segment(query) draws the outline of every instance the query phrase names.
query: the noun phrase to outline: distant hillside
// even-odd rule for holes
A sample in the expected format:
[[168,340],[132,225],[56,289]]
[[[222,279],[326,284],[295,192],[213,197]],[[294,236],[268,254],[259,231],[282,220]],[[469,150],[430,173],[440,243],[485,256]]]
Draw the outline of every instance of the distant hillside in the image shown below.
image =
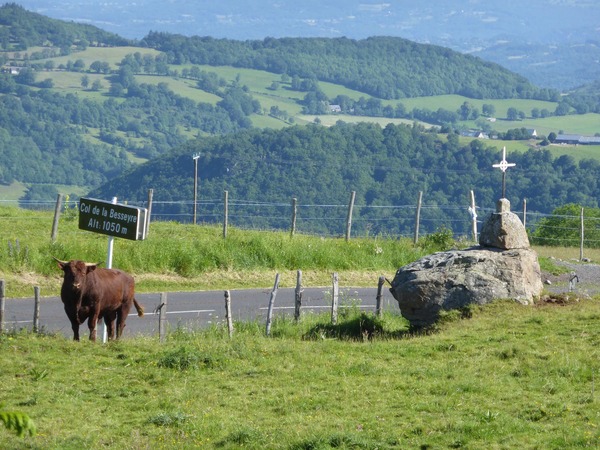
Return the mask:
[[189,37],[155,32],[142,39],[142,44],[167,53],[172,63],[181,64],[187,63],[215,65],[227,65],[264,70],[275,73],[336,83],[382,99],[397,99],[409,97],[455,94],[473,98],[531,98],[547,100],[554,94],[548,90],[536,88],[523,77],[492,63],[439,46],[420,44],[399,38],[389,37],[375,37],[357,41],[345,38],[328,39],[322,38],[268,38],[261,41],[237,41],[204,37]]
[[0,41],[3,49],[21,51],[33,46],[55,46],[67,50],[73,45],[86,46],[91,44],[96,45],[108,45],[112,46],[127,45],[130,41],[115,34],[104,31],[94,26],[51,19],[45,16],[28,11],[15,3],[8,3],[0,7]]
[[26,7],[58,19],[71,18],[98,26],[132,39],[142,39],[150,30],[191,36],[197,35],[238,40],[261,40],[267,37],[307,37],[364,39],[376,35],[401,37],[416,42],[433,44],[481,57],[522,75],[537,86],[567,90],[600,78],[600,46],[598,31],[600,4],[597,0],[471,0],[432,0],[381,2],[337,0],[304,0],[300,3],[266,0],[196,1],[168,1],[160,0],[93,2],[77,0],[18,0]]
[[[347,39],[270,39],[246,42],[150,33],[143,42],[131,43],[92,27],[49,19],[12,4],[0,7],[0,33],[5,51],[0,53],[5,69],[0,76],[0,138],[0,183],[3,187],[24,182],[28,192],[20,199],[30,201],[54,199],[57,184],[63,193],[72,193],[111,185],[111,181],[142,162],[176,151],[200,151],[218,161],[218,153],[229,151],[216,141],[251,152],[254,144],[245,143],[249,135],[233,133],[254,127],[279,128],[321,121],[321,117],[361,116],[427,122],[451,132],[474,126],[491,131],[494,123],[519,127],[521,118],[553,115],[555,108],[562,115],[572,114],[580,105],[555,102],[559,93],[536,88],[521,77],[492,64],[436,46],[416,44],[399,38],[371,38],[359,41]],[[433,93],[463,93],[459,103],[440,104]],[[167,181],[159,176],[161,190],[175,197],[183,192],[170,189],[178,184],[173,176]],[[254,177],[247,180],[257,197],[268,189],[269,183]],[[330,146],[334,144],[311,139],[294,150],[311,156],[311,145]],[[494,110],[501,113],[513,108],[516,119],[488,121]],[[351,187],[354,174],[350,171],[334,175],[340,186]],[[427,107],[413,102],[409,110],[403,103],[413,95],[427,95]],[[509,101],[529,103],[531,98],[553,99],[526,106],[526,111],[517,110]],[[197,143],[185,144],[194,137],[207,141],[214,149],[196,148]],[[371,197],[381,199],[380,187],[371,190]],[[277,142],[287,159],[287,142]],[[148,175],[148,183],[154,183],[154,175]],[[209,139],[229,134],[236,137]],[[302,140],[300,132],[291,141]],[[322,155],[317,153],[314,160],[321,161]],[[313,185],[316,172],[307,183]],[[128,47],[109,47],[127,43]],[[227,173],[236,173],[232,165]],[[325,185],[316,192],[326,192]],[[495,109],[493,102],[503,103]],[[245,192],[242,184],[237,192]]]

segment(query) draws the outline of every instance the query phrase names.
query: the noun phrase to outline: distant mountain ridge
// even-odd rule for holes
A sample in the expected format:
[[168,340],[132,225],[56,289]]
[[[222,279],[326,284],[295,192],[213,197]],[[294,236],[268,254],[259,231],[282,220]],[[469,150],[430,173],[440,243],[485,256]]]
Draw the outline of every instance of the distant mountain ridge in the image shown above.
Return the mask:
[[[397,99],[411,97],[456,94],[474,98],[531,98],[547,100],[557,95],[536,87],[523,77],[495,64],[439,46],[420,44],[397,37],[375,37],[359,40],[343,38],[267,38],[260,41],[242,41],[195,36],[191,37],[168,33],[151,32],[137,44],[165,52],[169,64],[227,65],[268,71],[279,74],[336,83],[382,99]],[[24,50],[33,45],[45,46],[49,43],[68,55],[72,44],[84,48],[88,45],[126,45],[132,42],[90,26],[58,21],[30,12],[15,4],[0,6],[0,24],[4,25],[4,46]]]
[[469,53],[497,63],[524,76],[538,86],[565,90],[600,79],[600,66],[596,63],[600,58],[600,40],[597,27],[600,14],[600,2],[592,0],[475,0],[467,2],[463,0],[421,0],[417,2],[368,2],[361,0],[305,0],[300,4],[292,2],[273,2],[269,0],[214,2],[206,0],[174,2],[158,0],[139,0],[135,2],[105,2],[93,4],[72,0],[20,0],[20,5],[53,18],[94,25],[130,39],[141,39],[152,31],[241,40],[261,40],[267,37],[317,37],[361,39],[374,36],[395,36],[418,42],[439,45],[464,53]]
[[11,44],[17,44],[16,50],[26,50],[29,46],[42,45],[49,43],[57,47],[66,49],[74,44],[83,43],[87,45],[91,43],[100,43],[104,45],[117,46],[128,45],[131,41],[91,25],[67,22],[50,18],[46,16],[29,11],[15,3],[8,3],[0,7],[0,41],[4,50]]

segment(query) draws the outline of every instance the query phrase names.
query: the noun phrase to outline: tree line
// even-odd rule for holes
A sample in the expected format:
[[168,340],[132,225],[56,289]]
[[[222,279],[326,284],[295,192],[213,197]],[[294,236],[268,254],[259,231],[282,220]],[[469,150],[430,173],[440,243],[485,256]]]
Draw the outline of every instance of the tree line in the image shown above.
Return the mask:
[[248,68],[330,82],[348,87],[382,99],[399,99],[409,97],[457,94],[472,98],[530,98],[547,100],[556,94],[553,90],[536,88],[523,77],[492,63],[442,47],[416,43],[405,39],[393,37],[373,37],[362,40],[343,38],[267,38],[263,40],[241,41],[194,36],[188,37],[159,32],[150,32],[139,44],[167,53],[170,64],[225,65]]

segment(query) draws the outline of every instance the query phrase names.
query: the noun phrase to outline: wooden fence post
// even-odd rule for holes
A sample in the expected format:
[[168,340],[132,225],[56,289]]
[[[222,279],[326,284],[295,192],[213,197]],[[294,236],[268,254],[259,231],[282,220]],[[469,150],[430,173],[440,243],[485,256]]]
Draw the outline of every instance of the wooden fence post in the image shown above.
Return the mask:
[[279,283],[279,279],[280,275],[277,272],[273,289],[271,293],[268,309],[267,317],[266,330],[266,336],[270,336],[272,320],[273,316],[273,310]]
[[234,330],[233,327],[231,308],[231,300],[230,293],[229,289],[224,291],[225,301],[226,318],[228,329],[228,334],[231,339]]
[[415,244],[417,244],[419,236],[420,216],[421,207],[422,203],[422,196],[423,192],[421,190],[419,193],[416,211],[415,222],[414,243]]
[[4,325],[5,305],[5,281],[2,279],[0,279],[0,334],[3,333],[4,329]]
[[383,313],[382,300],[382,294],[383,286],[385,282],[385,278],[384,276],[380,276],[378,282],[377,294],[376,301],[376,315],[377,317],[381,317]]
[[62,198],[62,194],[58,194],[55,206],[54,217],[52,228],[51,237],[52,242],[55,242],[57,237],[58,229],[58,225],[61,212]]
[[153,200],[153,189],[149,189],[148,192],[148,204],[146,220],[145,230],[145,234],[146,238],[148,236],[149,228],[151,217],[152,206]]
[[584,236],[584,209],[583,207],[581,208],[580,219],[580,261],[584,260],[583,259]]
[[166,292],[162,292],[160,296],[160,304],[157,308],[159,315],[159,341],[163,343],[166,337],[167,313],[167,305],[168,297]]
[[34,333],[38,333],[40,328],[39,329],[40,311],[40,290],[39,286],[35,286],[34,289],[34,304],[33,327],[33,331]]
[[356,191],[352,191],[348,209],[346,225],[346,231],[345,240],[349,242],[351,231],[352,217]]
[[527,209],[527,200],[525,199],[523,199],[523,225],[525,229],[526,227]]
[[337,324],[338,316],[339,289],[338,272],[334,273],[333,272],[332,301],[331,318],[331,322],[334,326]]
[[297,208],[297,198],[292,198],[292,212],[291,229],[291,233],[290,231],[291,236],[294,236],[296,228]]
[[473,241],[476,242],[478,241],[477,236],[477,217],[475,199],[474,191],[472,190],[470,191],[471,197],[471,203],[472,225],[472,231]]
[[294,317],[296,322],[300,321],[301,313],[301,308],[303,291],[302,284],[302,271],[298,269],[297,274],[297,282],[295,290],[295,312]]
[[228,192],[226,189],[224,192],[224,208],[223,229],[223,236],[224,240],[227,236],[228,224]]

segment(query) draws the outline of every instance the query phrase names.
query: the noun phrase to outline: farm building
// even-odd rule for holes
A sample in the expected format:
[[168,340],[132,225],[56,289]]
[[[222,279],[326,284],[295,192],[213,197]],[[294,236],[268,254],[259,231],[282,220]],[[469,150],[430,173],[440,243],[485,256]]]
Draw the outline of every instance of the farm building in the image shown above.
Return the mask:
[[558,134],[554,142],[555,143],[563,144],[582,145],[600,145],[600,137],[592,136],[588,136],[573,134]]

